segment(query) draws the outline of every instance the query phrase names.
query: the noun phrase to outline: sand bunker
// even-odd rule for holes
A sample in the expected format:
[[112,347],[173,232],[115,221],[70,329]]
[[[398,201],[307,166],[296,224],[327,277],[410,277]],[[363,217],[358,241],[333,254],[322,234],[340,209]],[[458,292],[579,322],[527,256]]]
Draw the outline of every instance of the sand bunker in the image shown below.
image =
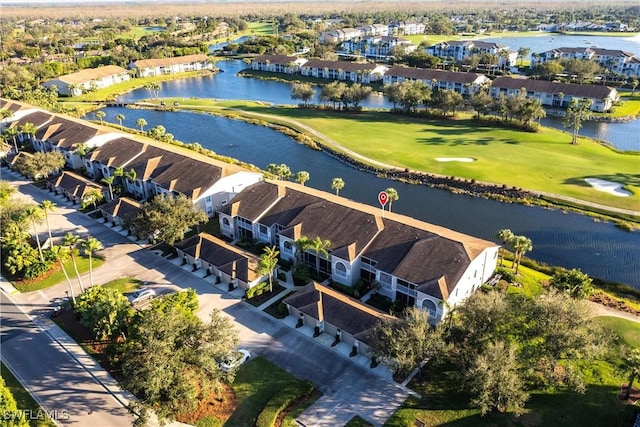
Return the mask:
[[450,162],[454,161],[461,162],[473,162],[476,160],[473,158],[467,158],[449,157],[439,157],[441,158],[437,158],[434,160],[441,162]]
[[597,190],[609,193],[615,196],[623,197],[627,197],[631,195],[629,191],[622,189],[623,185],[618,183],[599,179],[595,178],[586,178],[585,181]]

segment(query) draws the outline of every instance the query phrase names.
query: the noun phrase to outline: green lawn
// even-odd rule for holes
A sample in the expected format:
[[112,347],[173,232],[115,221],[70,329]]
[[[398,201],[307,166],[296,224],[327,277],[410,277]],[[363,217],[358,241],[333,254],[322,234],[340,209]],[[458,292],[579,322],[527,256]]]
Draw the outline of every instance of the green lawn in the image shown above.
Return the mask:
[[586,374],[588,386],[586,393],[538,391],[531,393],[531,397],[526,406],[527,413],[519,417],[515,417],[511,414],[488,414],[484,417],[480,415],[479,411],[468,406],[469,396],[464,393],[452,391],[460,389],[451,366],[438,367],[425,374],[422,379],[415,380],[408,386],[422,395],[422,400],[411,396],[400,409],[394,413],[385,426],[402,427],[414,425],[415,419],[423,422],[425,426],[474,427],[479,425],[501,427],[535,427],[539,426],[570,427],[577,426],[586,427],[619,426],[623,419],[629,419],[633,409],[620,403],[616,396],[623,379],[614,375],[613,367],[603,361],[581,367]]
[[259,357],[249,361],[238,370],[235,380],[231,385],[239,401],[239,404],[232,416],[224,423],[225,427],[243,427],[253,425],[258,415],[270,399],[286,387],[301,383],[301,381],[263,358]]
[[[35,279],[27,282],[13,282],[13,285],[21,292],[30,292],[47,288],[62,282],[66,280],[65,275],[56,262],[54,271],[45,277],[39,279]],[[78,292],[80,291],[72,261],[68,260],[64,265],[66,271],[74,287]],[[81,275],[89,271],[89,261],[88,257],[77,257],[76,260],[78,270]],[[94,256],[92,260],[94,270],[104,263],[104,260]]]
[[[568,133],[545,127],[534,133],[477,124],[473,119],[443,120],[408,117],[387,112],[366,111],[358,113],[346,113],[300,109],[292,107],[274,107],[254,102],[234,101],[219,102],[201,99],[178,99],[182,107],[214,112],[227,108],[241,109],[263,120],[276,121],[284,119],[297,121],[310,127],[347,148],[369,158],[399,167],[448,176],[453,176],[557,194],[614,207],[640,211],[640,153],[619,153],[588,138],[580,138],[578,145],[570,145],[571,137]],[[594,189],[583,180],[590,177],[617,182],[633,193],[630,197],[618,197]],[[435,159],[442,157],[473,157],[474,162],[442,162]]]
[[[41,408],[38,404],[17,379],[13,375],[4,364],[0,363],[0,369],[1,375],[4,380],[6,385],[16,401],[19,410],[30,410],[32,414],[36,415]],[[31,427],[54,427],[56,424],[48,418],[40,420],[36,419],[31,419],[29,423]],[[1,424],[4,426],[10,424]],[[35,416],[31,418],[36,418]]]
[[141,287],[143,283],[141,280],[133,278],[126,277],[124,278],[116,279],[102,285],[105,288],[109,288],[114,289],[121,293],[125,293],[132,292]]
[[609,316],[604,316],[596,318],[606,327],[610,329],[626,344],[633,347],[640,348],[640,323],[621,318]]

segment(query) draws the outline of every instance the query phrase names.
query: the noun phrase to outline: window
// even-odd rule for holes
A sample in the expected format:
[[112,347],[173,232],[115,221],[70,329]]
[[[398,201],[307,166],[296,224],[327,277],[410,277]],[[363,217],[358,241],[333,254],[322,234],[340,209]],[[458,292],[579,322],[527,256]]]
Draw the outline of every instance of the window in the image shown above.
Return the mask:
[[345,278],[347,277],[347,270],[345,265],[341,262],[337,262],[335,265],[335,271],[336,275],[340,277]]
[[226,228],[230,228],[230,223],[229,219],[225,217],[226,218],[223,218],[222,222],[224,227]]
[[391,288],[392,282],[392,276],[389,274],[382,272],[380,272],[380,282],[383,287],[387,288]]
[[205,202],[207,203],[211,203],[211,196],[206,196],[205,198]]
[[429,313],[430,318],[435,319],[436,315],[436,309],[437,311],[436,304],[432,301],[426,298],[423,303],[423,308],[427,309]]

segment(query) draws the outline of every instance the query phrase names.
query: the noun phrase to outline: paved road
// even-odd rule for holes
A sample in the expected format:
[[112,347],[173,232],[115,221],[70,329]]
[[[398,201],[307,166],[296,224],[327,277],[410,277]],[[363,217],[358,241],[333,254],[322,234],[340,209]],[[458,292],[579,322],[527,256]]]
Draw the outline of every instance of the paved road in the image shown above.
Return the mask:
[[0,332],[0,339],[2,360],[27,386],[30,392],[47,412],[53,414],[57,423],[63,425],[107,427],[114,426],[127,426],[132,424],[133,419],[128,412],[107,390],[46,332],[34,324],[31,318],[21,311],[8,296],[0,291],[0,310],[2,314]]
[[[374,374],[283,324],[283,323],[218,289],[212,284],[188,272],[124,237],[112,229],[74,210],[52,194],[34,187],[2,169],[4,180],[13,179],[20,183],[20,191],[24,197],[40,202],[44,199],[51,199],[59,205],[49,219],[55,236],[60,236],[71,230],[83,236],[90,235],[99,239],[106,247],[101,253],[108,261],[94,271],[95,283],[105,283],[120,277],[134,277],[163,288],[177,287],[194,289],[198,292],[200,306],[198,314],[205,322],[213,309],[220,309],[234,320],[240,335],[241,345],[276,364],[299,378],[311,380],[325,396],[299,418],[306,426],[342,426],[357,414],[378,426],[383,424],[409,394],[409,390]],[[52,301],[63,296],[68,287],[65,282],[41,291],[18,295],[14,297],[25,309],[35,315],[49,309]],[[46,226],[40,229],[42,238],[46,236]],[[89,280],[86,274],[82,281],[88,286]],[[77,281],[72,279],[78,293]],[[55,384],[48,385],[55,389]]]

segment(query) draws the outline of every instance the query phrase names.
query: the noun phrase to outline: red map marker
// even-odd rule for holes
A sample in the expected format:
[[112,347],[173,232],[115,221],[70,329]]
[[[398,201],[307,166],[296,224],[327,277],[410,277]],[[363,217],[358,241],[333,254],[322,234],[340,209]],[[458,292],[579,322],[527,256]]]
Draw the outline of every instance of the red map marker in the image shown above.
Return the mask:
[[385,191],[381,191],[378,195],[378,200],[382,207],[384,208],[388,201],[388,195]]

